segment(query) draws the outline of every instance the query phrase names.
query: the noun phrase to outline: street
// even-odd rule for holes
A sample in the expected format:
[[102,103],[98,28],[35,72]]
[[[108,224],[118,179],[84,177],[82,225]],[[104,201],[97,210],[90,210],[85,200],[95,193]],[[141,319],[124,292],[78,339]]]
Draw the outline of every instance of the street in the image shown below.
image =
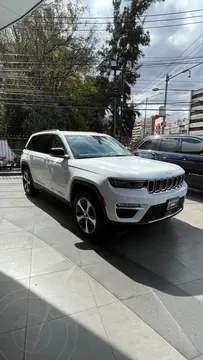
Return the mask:
[[24,194],[21,177],[12,178],[0,177],[0,351],[0,360],[42,360],[46,359],[101,360],[159,360],[203,359],[203,224],[202,220],[203,208],[203,193],[189,191],[184,211],[173,219],[157,224],[126,229],[113,230],[97,245],[81,239],[74,225],[70,211],[66,204],[62,203],[51,196],[43,193],[37,198],[27,199]]

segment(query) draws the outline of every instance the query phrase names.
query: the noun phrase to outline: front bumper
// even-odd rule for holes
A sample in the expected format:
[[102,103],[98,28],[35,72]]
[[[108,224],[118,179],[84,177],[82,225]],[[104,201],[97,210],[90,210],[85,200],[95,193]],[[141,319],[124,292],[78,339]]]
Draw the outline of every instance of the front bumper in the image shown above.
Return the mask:
[[[185,181],[182,186],[179,188],[172,189],[164,192],[149,194],[146,189],[139,190],[123,189],[109,188],[107,193],[105,197],[106,205],[106,213],[108,220],[113,222],[120,223],[125,223],[132,224],[141,223],[139,224],[155,222],[174,216],[183,210],[185,197],[187,193],[188,188]],[[168,201],[173,199],[177,197],[178,201],[177,206],[171,209],[167,208]],[[129,208],[126,204],[130,204]],[[134,207],[131,205],[134,204]],[[118,209],[118,205],[120,206]]]

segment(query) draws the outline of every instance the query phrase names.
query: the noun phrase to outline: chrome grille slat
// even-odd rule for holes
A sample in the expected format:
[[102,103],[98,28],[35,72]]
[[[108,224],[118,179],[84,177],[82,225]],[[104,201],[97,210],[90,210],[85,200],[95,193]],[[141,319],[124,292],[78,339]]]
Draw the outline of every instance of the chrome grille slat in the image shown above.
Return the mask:
[[175,188],[175,184],[176,178],[175,176],[172,181],[172,188],[174,189]]
[[173,187],[177,187],[178,183],[178,177],[174,178],[176,179],[175,182],[175,186]]
[[156,183],[155,190],[156,194],[158,192],[160,192],[161,186],[161,180],[157,180]]
[[169,178],[161,179],[150,180],[148,183],[148,191],[150,194],[162,192],[177,188],[182,186],[184,181],[184,175],[182,175],[178,176]]
[[156,190],[156,179],[154,182],[153,189],[153,194]]

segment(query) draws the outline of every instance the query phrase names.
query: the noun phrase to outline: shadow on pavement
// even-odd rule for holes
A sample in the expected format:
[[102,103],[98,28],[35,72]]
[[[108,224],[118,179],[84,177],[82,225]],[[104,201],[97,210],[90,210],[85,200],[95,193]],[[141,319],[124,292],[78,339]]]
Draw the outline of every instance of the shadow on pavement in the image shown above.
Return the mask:
[[[116,348],[109,345],[101,320],[99,313],[96,307],[85,311],[68,315],[68,307],[66,303],[66,298],[70,298],[76,294],[69,294],[69,281],[74,271],[67,275],[60,283],[56,284],[49,282],[43,283],[43,279],[51,275],[47,274],[31,278],[30,282],[28,277],[20,280],[15,280],[5,274],[0,273],[0,287],[1,291],[0,306],[0,359],[13,360],[54,360],[58,359],[63,360],[96,360],[94,359],[109,360],[117,359],[126,360],[130,360],[129,357]],[[58,294],[53,294],[52,287],[58,290]],[[63,312],[63,307],[67,307],[67,313]],[[35,288],[35,291],[29,291],[30,284],[32,289]],[[60,307],[54,306],[56,302]]]
[[188,190],[187,199],[197,202],[198,202],[202,204],[203,204],[203,191],[197,190],[191,188]]
[[[146,226],[139,226],[128,229],[124,227],[120,228],[107,228],[103,235],[103,239],[97,243],[93,243],[81,238],[80,234],[72,219],[71,212],[67,205],[47,194],[41,193],[39,198],[32,200],[34,204],[52,217],[62,226],[73,233],[77,237],[74,245],[84,257],[90,252],[99,255],[88,261],[83,260],[77,263],[85,268],[85,271],[112,293],[121,300],[127,298],[143,294],[153,289],[172,294],[175,296],[191,296],[199,294],[203,294],[203,283],[198,287],[192,287],[186,292],[180,289],[180,285],[191,282],[199,278],[203,278],[203,230],[197,228],[175,218],[174,219]],[[56,250],[63,252],[68,258],[69,252],[72,252],[67,239],[67,248],[58,246]],[[194,257],[199,256],[198,262],[194,264]],[[115,274],[115,270],[120,271]]]

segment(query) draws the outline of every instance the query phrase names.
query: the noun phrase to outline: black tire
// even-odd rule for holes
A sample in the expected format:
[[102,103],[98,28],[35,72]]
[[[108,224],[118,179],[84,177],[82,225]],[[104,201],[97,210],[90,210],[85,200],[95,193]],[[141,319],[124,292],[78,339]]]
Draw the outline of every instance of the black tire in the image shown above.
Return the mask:
[[[89,239],[99,240],[103,232],[104,235],[105,225],[105,218],[98,200],[96,195],[92,194],[88,192],[82,192],[77,195],[74,200],[73,205],[73,216],[76,224],[83,236]],[[79,204],[79,202],[82,206],[82,209]],[[86,207],[89,206],[89,208]]]
[[24,190],[26,195],[30,197],[34,197],[37,196],[38,192],[38,190],[34,187],[32,177],[29,168],[25,167],[27,168],[24,168],[22,174],[23,180],[23,184]]

